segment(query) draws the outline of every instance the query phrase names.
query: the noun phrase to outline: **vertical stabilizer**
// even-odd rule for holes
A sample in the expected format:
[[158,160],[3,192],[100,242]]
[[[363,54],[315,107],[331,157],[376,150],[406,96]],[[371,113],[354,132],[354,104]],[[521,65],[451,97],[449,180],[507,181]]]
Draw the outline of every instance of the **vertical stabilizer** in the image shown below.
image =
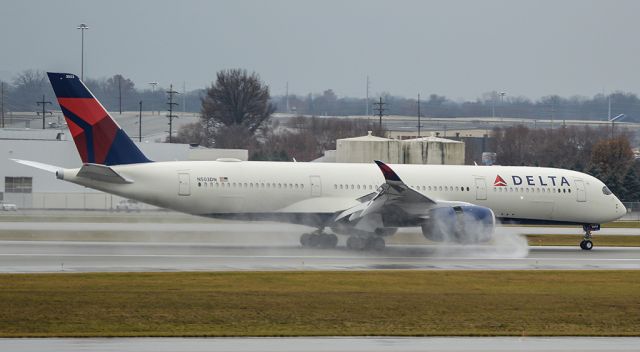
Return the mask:
[[150,162],[104,108],[83,83],[76,75],[65,73],[48,73],[49,78],[83,163],[91,163],[109,165],[129,164]]

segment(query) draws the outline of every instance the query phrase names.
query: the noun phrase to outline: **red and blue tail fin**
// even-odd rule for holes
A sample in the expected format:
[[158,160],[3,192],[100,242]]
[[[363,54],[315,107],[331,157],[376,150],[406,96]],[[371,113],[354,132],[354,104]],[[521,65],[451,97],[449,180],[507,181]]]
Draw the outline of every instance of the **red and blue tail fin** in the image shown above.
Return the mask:
[[76,75],[64,73],[48,73],[49,78],[83,163],[91,163],[109,165],[129,164],[150,162],[104,108],[83,83]]

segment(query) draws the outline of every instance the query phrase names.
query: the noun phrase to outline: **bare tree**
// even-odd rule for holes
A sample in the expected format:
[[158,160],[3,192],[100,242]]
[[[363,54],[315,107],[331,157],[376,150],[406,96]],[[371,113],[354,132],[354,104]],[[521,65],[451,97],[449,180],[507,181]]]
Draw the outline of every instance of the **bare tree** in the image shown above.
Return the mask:
[[44,72],[37,70],[25,70],[16,76],[13,81],[10,99],[13,105],[13,108],[24,111],[28,111],[34,109],[36,100],[42,99],[43,94],[49,98],[53,98],[53,93]]
[[202,119],[205,124],[207,135],[214,140],[215,147],[247,147],[256,132],[275,110],[275,106],[270,103],[270,97],[269,88],[261,81],[259,76],[255,73],[248,74],[246,70],[240,69],[229,69],[218,72],[216,82],[207,90],[202,102]]

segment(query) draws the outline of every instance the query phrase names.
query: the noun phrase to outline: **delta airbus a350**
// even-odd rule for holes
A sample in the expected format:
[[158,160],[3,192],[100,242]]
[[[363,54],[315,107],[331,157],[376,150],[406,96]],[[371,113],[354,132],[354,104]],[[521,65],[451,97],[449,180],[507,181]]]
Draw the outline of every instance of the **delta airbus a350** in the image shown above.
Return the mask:
[[[601,223],[616,220],[626,213],[625,207],[601,181],[589,175],[569,170],[549,168],[500,166],[402,165],[388,165],[380,161],[364,164],[240,161],[236,160],[152,162],[142,153],[76,75],[64,73],[47,73],[83,163],[78,169],[66,169],[31,161],[15,160],[20,163],[54,172],[59,179],[153,205],[199,216],[248,220],[271,220],[307,225],[319,229],[301,236],[301,244],[306,247],[335,247],[339,241],[337,235],[347,235],[347,247],[354,249],[384,249],[384,237],[393,235],[399,227],[419,227],[426,238],[436,241],[453,241],[463,243],[490,241],[497,221],[516,223],[545,224],[567,224],[583,226],[585,234],[580,246],[587,251],[592,248],[591,231],[599,229]],[[324,232],[325,227],[333,233]]]

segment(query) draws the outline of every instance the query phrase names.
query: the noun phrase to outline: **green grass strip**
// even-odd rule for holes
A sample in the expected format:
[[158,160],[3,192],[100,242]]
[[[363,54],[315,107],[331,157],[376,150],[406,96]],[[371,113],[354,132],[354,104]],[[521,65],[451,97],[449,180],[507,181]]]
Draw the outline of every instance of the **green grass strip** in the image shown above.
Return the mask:
[[[545,235],[526,235],[529,246],[578,246],[583,237],[582,235],[572,235],[550,234]],[[608,246],[609,247],[640,247],[640,236],[620,235],[606,235],[598,236],[596,232],[592,240],[595,246],[600,247]]]
[[640,336],[640,271],[360,271],[356,272],[225,272],[203,273],[101,273],[79,274],[0,274],[0,337],[52,336],[264,336],[387,335],[392,336],[467,335],[550,335]]

